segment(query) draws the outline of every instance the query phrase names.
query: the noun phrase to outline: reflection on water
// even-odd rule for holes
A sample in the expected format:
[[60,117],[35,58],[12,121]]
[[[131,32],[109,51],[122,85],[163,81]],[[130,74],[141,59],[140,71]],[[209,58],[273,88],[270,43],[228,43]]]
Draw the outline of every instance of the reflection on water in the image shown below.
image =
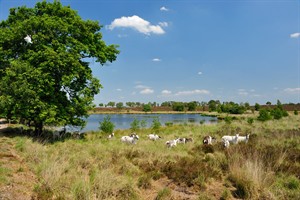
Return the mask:
[[153,120],[157,118],[163,126],[167,123],[170,122],[175,124],[192,123],[207,124],[208,123],[217,123],[217,118],[215,117],[203,116],[199,114],[93,114],[95,115],[90,115],[87,119],[87,124],[85,128],[81,131],[86,131],[99,130],[99,122],[102,122],[106,116],[110,116],[110,118],[111,122],[115,124],[115,129],[129,129],[131,124],[134,119],[136,119],[140,121],[145,121],[146,127],[151,127]]

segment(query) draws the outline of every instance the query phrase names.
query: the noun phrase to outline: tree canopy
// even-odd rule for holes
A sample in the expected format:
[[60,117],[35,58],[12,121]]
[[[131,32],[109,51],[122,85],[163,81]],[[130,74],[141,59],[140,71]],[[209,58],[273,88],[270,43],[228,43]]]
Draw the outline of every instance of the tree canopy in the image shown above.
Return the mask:
[[33,124],[38,132],[42,131],[43,125],[46,124],[74,125],[83,126],[84,124],[82,117],[87,115],[87,111],[92,107],[94,95],[98,94],[102,86],[97,78],[93,76],[92,71],[89,66],[89,60],[92,58],[102,65],[108,62],[113,62],[119,53],[117,45],[106,45],[102,38],[101,27],[97,21],[85,20],[81,19],[77,12],[73,10],[68,6],[63,6],[59,1],[49,2],[43,1],[36,4],[34,8],[28,8],[24,6],[16,8],[11,8],[8,19],[0,22],[0,114],[9,119],[19,119]]

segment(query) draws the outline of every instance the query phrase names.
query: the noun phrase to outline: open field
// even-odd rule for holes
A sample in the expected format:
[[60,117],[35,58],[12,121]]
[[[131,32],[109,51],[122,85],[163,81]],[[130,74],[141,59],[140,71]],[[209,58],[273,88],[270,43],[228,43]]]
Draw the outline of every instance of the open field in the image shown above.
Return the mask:
[[[2,129],[0,136],[0,199],[160,199],[299,199],[300,192],[300,116],[291,113],[288,117],[278,120],[263,122],[254,121],[253,125],[247,122],[249,115],[229,123],[221,122],[215,125],[180,125],[160,128],[160,134],[163,138],[157,141],[151,141],[146,137],[153,130],[145,129],[137,132],[140,138],[136,145],[127,145],[120,142],[121,136],[131,134],[130,130],[115,130],[115,139],[109,140],[100,132],[88,133],[84,139],[68,139],[63,141],[49,142],[29,137],[8,129]],[[251,132],[250,141],[246,144],[240,143],[236,145],[231,145],[228,149],[224,149],[219,141],[209,147],[202,144],[202,138],[206,135],[213,135],[219,140],[224,135],[235,134],[237,129],[241,129],[241,136]],[[178,137],[193,137],[194,143],[178,144],[175,148],[169,149],[165,147],[165,142]]]

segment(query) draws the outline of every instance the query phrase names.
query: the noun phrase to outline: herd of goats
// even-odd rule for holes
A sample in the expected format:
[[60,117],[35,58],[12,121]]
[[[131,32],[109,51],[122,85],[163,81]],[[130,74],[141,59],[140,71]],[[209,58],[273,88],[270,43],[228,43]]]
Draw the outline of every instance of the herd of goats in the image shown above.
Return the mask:
[[[239,136],[239,134],[237,134],[234,136],[226,135],[222,137],[222,144],[224,148],[229,148],[230,144],[236,144],[240,142],[244,142],[247,143],[249,139],[250,135],[250,134],[245,135],[247,136]],[[169,148],[175,147],[178,143],[183,143],[183,144],[194,141],[193,140],[193,138],[177,138],[177,139],[166,141],[165,145]],[[135,133],[134,133],[129,136],[122,136],[121,138],[121,142],[129,144],[136,144],[136,143],[139,138],[139,136]],[[203,139],[203,144],[208,145],[212,145],[216,140],[217,139],[211,136],[205,136]],[[148,137],[151,140],[155,141],[162,138],[162,137],[156,134],[149,134]],[[114,133],[113,133],[108,136],[108,139],[110,139],[114,138]]]

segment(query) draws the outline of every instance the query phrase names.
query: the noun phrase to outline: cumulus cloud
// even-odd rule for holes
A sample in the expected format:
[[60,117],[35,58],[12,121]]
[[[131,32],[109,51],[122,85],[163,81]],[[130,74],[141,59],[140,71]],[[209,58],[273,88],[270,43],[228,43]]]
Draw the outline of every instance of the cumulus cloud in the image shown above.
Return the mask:
[[201,90],[195,89],[197,90],[187,91],[180,91],[175,94],[177,96],[185,96],[189,95],[202,94],[209,94],[211,93],[207,90]]
[[290,37],[293,38],[299,38],[300,37],[300,33],[298,32],[296,33],[290,34]]
[[155,62],[160,62],[162,60],[158,58],[153,58],[152,61]]
[[202,75],[203,73],[199,71],[198,74],[198,75]]
[[291,94],[300,94],[300,88],[288,88],[284,89],[284,92]]
[[168,90],[162,90],[161,94],[164,95],[168,95],[172,94],[172,92]]
[[143,85],[136,85],[135,88],[138,89],[146,89],[150,88],[150,87]]
[[169,24],[166,22],[159,22],[158,24],[162,27],[168,27]]
[[137,31],[146,35],[155,34],[164,34],[165,32],[160,25],[153,25],[149,22],[143,19],[136,15],[134,15],[132,16],[126,17],[124,16],[120,18],[114,19],[114,21],[107,27],[111,30],[114,30],[112,29],[120,27],[127,28],[131,28]]
[[160,9],[160,11],[169,11],[169,9],[164,6],[163,5]]
[[118,91],[122,91],[122,89],[118,88],[119,89],[115,89]]
[[141,89],[140,94],[150,94],[154,93],[154,90],[150,89],[151,88],[147,88],[142,90]]

